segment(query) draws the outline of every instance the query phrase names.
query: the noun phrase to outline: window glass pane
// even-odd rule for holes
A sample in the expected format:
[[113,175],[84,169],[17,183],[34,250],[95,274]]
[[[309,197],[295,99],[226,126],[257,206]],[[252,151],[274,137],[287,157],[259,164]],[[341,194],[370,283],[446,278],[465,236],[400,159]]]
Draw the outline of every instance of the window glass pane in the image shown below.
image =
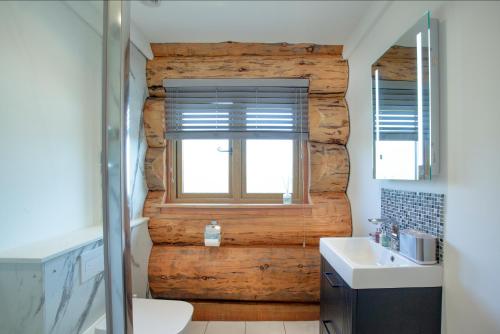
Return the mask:
[[183,193],[229,193],[229,152],[229,140],[182,140],[182,189]]
[[247,193],[278,193],[293,192],[293,157],[294,153],[293,144],[293,140],[246,140],[246,185]]

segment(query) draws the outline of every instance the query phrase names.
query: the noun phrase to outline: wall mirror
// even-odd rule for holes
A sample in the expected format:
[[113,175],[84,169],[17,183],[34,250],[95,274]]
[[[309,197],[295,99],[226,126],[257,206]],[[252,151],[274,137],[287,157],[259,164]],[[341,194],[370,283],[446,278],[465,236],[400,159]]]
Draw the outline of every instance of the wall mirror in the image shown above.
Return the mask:
[[430,18],[430,13],[426,13],[420,20],[407,31],[372,65],[373,133],[373,176],[377,179],[408,180],[417,180],[430,179],[439,172],[439,97],[437,25],[437,20]]

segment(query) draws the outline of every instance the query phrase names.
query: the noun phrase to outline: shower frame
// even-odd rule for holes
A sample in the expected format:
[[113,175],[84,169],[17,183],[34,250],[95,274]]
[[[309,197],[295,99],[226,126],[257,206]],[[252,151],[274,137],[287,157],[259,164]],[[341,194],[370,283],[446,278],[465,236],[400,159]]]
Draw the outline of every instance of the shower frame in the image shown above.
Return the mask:
[[106,317],[107,334],[133,334],[130,256],[130,222],[126,181],[127,123],[129,108],[129,84],[128,80],[130,48],[130,1],[104,1],[103,32],[103,91],[102,156],[101,160],[102,168],[103,222],[104,259],[105,263]]

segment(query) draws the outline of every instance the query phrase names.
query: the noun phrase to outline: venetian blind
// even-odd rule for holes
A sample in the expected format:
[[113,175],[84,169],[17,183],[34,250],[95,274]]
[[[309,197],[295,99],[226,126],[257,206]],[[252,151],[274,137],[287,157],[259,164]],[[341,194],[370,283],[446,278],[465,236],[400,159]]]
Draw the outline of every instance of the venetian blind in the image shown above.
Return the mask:
[[166,92],[166,135],[167,139],[252,138],[283,139],[308,139],[308,80],[302,79],[173,79],[164,81]]
[[[375,131],[378,131],[380,140],[399,141],[418,141],[418,105],[417,86],[416,82],[410,81],[395,81],[379,80],[378,105],[378,114],[375,112]],[[423,114],[424,118],[428,117],[429,104],[428,103],[428,90],[423,90]],[[373,95],[375,110],[377,110],[376,103],[376,93],[374,90]]]

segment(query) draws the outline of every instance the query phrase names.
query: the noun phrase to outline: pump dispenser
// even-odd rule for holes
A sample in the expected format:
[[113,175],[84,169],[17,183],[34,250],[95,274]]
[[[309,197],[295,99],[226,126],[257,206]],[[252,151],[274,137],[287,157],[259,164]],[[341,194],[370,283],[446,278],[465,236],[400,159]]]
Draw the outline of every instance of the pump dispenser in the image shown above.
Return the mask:
[[376,226],[376,231],[372,234],[371,232],[370,235],[375,243],[380,243],[381,236],[382,232],[380,225],[383,221],[382,219],[371,218],[367,220]]
[[221,242],[221,227],[222,226],[218,225],[217,221],[213,220],[210,224],[206,225],[205,230],[205,238],[204,240],[205,246],[219,247]]

